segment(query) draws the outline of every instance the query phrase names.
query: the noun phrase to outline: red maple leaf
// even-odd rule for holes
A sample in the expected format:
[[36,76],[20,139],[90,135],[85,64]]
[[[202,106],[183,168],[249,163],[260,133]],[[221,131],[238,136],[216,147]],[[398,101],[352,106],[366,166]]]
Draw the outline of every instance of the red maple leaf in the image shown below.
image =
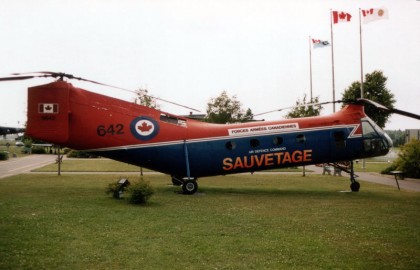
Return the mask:
[[141,126],[136,127],[142,132],[147,132],[151,129],[152,129],[153,126],[151,125],[149,125],[145,122],[144,121],[141,125]]
[[339,18],[343,20],[346,19],[347,15],[346,13],[342,12],[339,14]]

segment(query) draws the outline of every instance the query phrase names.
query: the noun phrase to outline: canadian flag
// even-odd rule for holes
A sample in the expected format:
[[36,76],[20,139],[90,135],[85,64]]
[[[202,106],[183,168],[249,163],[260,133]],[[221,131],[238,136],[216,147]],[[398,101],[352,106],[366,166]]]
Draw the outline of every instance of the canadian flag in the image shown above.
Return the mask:
[[58,104],[56,103],[40,103],[38,107],[39,109],[39,113],[50,114],[54,113],[58,113]]
[[369,23],[373,21],[384,19],[388,19],[388,15],[389,13],[387,9],[385,8],[370,8],[372,9],[361,10],[361,11],[363,18],[363,23]]
[[316,48],[320,48],[325,47],[330,45],[331,44],[327,41],[325,41],[317,39],[312,39],[313,48],[315,49]]
[[343,22],[350,22],[352,17],[352,15],[346,12],[342,11],[332,11],[333,17],[333,23],[335,24]]

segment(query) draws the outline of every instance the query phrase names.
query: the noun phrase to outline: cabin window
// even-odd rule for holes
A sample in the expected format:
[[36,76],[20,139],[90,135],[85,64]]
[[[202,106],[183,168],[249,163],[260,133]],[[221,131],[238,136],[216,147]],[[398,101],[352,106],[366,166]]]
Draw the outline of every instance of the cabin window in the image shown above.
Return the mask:
[[333,134],[336,148],[344,148],[345,146],[345,135],[343,131],[336,131],[338,132],[334,132]]
[[251,139],[250,142],[251,147],[256,148],[254,147],[258,147],[260,144],[260,143],[258,139]]
[[305,135],[301,134],[300,134],[296,136],[296,142],[299,143],[305,143],[306,140]]
[[225,145],[227,149],[232,150],[236,148],[236,143],[233,141],[228,141]]
[[187,127],[187,121],[184,119],[179,118],[171,115],[166,114],[162,114],[161,113],[160,118],[161,121],[173,124],[184,127]]
[[281,145],[283,142],[283,138],[281,137],[275,137],[273,140],[274,145]]

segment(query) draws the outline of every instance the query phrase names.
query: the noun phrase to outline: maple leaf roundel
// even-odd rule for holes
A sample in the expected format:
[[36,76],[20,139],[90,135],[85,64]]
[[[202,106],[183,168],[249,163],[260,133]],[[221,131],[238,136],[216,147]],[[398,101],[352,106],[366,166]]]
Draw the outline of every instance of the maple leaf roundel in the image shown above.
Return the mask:
[[136,118],[131,122],[130,127],[131,132],[135,138],[142,140],[149,140],[156,136],[158,134],[159,130],[159,126],[157,122],[154,119],[142,116]]

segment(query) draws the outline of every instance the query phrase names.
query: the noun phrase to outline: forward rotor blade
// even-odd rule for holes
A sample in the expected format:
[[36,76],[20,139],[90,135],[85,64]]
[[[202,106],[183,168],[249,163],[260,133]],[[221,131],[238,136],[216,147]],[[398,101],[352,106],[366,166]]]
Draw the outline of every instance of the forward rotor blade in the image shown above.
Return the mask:
[[298,105],[291,106],[275,110],[273,110],[257,114],[254,114],[254,116],[258,116],[274,112],[281,111],[294,108],[303,107],[311,106],[322,105],[333,103],[339,103],[342,101],[338,101],[332,102],[330,101],[328,102],[310,103]]
[[369,104],[374,106],[378,109],[389,113],[393,113],[398,114],[412,118],[420,120],[420,115],[415,114],[405,111],[393,108],[390,108],[386,107],[383,105],[368,99],[358,99],[357,101],[360,103],[365,104]]

